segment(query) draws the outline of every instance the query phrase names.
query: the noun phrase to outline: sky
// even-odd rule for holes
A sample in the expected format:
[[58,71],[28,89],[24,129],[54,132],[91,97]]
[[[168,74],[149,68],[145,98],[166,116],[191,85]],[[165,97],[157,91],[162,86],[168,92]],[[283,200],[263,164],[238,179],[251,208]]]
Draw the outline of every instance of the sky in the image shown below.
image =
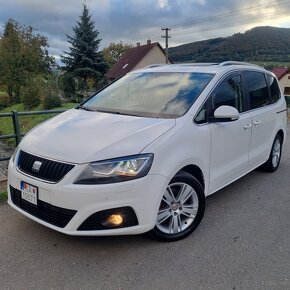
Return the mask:
[[290,27],[290,0],[246,0],[240,1],[232,0],[113,0],[15,0],[0,0],[0,34],[3,30],[3,26],[10,17],[22,24],[32,26],[41,34],[47,37],[50,46],[49,51],[58,61],[63,52],[68,50],[68,45],[66,35],[73,35],[72,28],[76,23],[83,10],[82,3],[86,3],[96,27],[102,40],[100,50],[112,42],[130,43],[134,45],[138,42],[144,45],[149,38],[152,42],[159,41],[163,47],[165,41],[161,37],[161,27],[171,27],[169,43],[169,47],[176,46],[182,44],[211,38],[229,36],[235,33],[242,32],[257,26],[263,26]]

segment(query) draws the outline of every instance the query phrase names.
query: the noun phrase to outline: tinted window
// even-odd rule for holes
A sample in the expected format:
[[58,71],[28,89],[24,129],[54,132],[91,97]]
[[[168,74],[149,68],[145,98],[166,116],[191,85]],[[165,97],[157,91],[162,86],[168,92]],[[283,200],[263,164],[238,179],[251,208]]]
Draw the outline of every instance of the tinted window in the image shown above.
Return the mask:
[[243,112],[244,110],[243,94],[242,89],[241,76],[239,75],[235,75],[225,80],[220,84],[218,86],[215,90],[213,94],[213,110],[214,110],[223,105],[226,105],[234,107],[240,112]]
[[146,73],[131,73],[122,78],[106,88],[83,104],[87,109],[112,113],[143,116],[147,117],[174,118],[179,117],[185,114],[195,101],[199,95],[213,77],[213,74],[201,73],[192,73],[170,72],[166,73],[160,72],[148,72]]
[[270,103],[276,103],[280,98],[280,91],[279,86],[277,81],[273,76],[267,75],[267,80],[270,90],[270,95],[271,93],[270,99]]
[[263,73],[255,72],[246,72],[244,76],[245,82],[245,86],[247,87],[249,94],[250,101],[250,105],[251,109],[253,109],[265,106],[269,104],[269,100],[268,89],[265,77]]

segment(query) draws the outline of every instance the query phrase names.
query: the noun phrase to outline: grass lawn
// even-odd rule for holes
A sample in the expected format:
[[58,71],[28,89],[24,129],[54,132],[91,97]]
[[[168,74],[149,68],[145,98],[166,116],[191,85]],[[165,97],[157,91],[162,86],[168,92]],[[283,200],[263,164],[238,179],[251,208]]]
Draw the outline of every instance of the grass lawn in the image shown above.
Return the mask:
[[0,97],[7,97],[8,96],[7,92],[3,91],[0,90]]
[[4,202],[7,201],[7,192],[0,192],[0,202]]
[[[23,116],[19,116],[19,120],[21,133],[25,133],[38,124],[56,115],[54,114],[46,114],[48,115],[43,115]],[[0,125],[0,135],[12,134],[14,133],[13,128],[12,118],[10,117],[5,117],[0,119],[1,120]],[[0,114],[3,113],[14,111],[22,112],[25,111],[23,105],[24,104],[17,104],[12,106],[11,106],[4,109],[0,111]],[[69,109],[74,107],[78,104],[72,103],[66,103],[59,107],[54,109],[58,110]],[[12,147],[15,146],[15,140],[13,139],[6,139],[5,142]],[[38,111],[43,110],[41,106],[41,105],[36,107],[31,111]]]

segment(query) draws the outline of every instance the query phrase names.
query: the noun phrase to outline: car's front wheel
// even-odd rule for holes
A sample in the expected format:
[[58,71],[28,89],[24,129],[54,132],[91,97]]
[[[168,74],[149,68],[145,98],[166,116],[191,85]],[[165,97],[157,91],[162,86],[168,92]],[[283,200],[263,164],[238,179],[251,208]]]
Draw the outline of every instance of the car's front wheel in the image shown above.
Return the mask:
[[169,183],[163,195],[160,203],[155,228],[149,233],[155,238],[165,241],[176,241],[184,238],[194,231],[200,223],[204,213],[205,205],[205,198],[203,189],[198,180],[188,173],[180,170],[176,175]]

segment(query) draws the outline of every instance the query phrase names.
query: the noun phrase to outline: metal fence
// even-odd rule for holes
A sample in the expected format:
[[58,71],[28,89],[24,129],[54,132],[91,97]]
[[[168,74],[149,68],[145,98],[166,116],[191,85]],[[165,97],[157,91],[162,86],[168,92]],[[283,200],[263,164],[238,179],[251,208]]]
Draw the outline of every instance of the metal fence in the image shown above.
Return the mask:
[[[57,114],[67,111],[65,110],[48,110],[46,111],[35,111],[21,112],[13,111],[10,113],[1,113],[0,115],[0,119],[3,118],[8,117],[12,118],[14,133],[15,134],[1,135],[0,136],[0,140],[14,138],[16,143],[16,147],[20,143],[21,139],[27,133],[22,133],[20,129],[19,118],[21,116],[41,115],[50,114]],[[9,160],[12,157],[10,156],[6,157],[0,157],[0,162]]]

